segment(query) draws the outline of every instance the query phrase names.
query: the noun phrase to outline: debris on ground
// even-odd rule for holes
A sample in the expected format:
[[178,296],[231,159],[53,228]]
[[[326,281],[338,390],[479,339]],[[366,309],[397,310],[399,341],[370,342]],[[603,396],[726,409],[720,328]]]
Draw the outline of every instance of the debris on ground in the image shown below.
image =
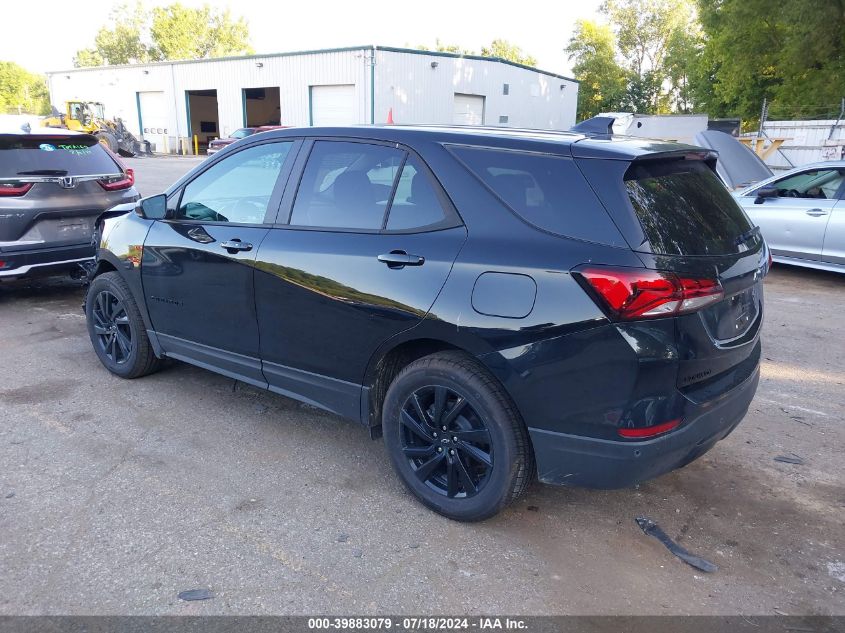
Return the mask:
[[648,518],[640,516],[636,518],[636,522],[646,535],[652,536],[665,545],[670,552],[691,566],[709,574],[718,570],[716,565],[704,559],[692,554],[671,539],[655,522]]
[[528,511],[535,512],[539,512],[539,507],[534,505],[529,505],[527,508]]
[[794,453],[789,454],[791,455],[779,455],[774,457],[774,461],[779,462],[790,464],[801,465],[805,465],[804,459]]
[[337,538],[337,542],[342,543],[344,543],[348,541],[349,537],[349,535],[345,533],[340,533]]
[[205,600],[214,598],[214,594],[209,589],[200,588],[196,589],[193,589],[180,592],[177,597],[182,600],[187,601]]

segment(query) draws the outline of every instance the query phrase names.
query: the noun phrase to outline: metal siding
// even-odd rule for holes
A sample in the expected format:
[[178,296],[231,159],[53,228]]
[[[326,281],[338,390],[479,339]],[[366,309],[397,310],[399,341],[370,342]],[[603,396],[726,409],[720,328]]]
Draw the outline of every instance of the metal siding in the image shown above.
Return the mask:
[[[176,136],[188,136],[185,90],[217,89],[220,134],[225,136],[243,125],[242,89],[279,86],[282,125],[309,125],[308,94],[311,85],[355,84],[356,88],[356,121],[360,123],[385,123],[391,107],[395,123],[452,123],[454,93],[485,95],[485,122],[495,124],[503,114],[509,117],[508,126],[567,130],[575,121],[578,86],[576,82],[493,61],[377,50],[375,69],[369,66],[370,49],[351,49],[292,55],[272,55],[233,59],[149,64],[97,69],[78,69],[48,74],[52,103],[60,108],[65,100],[81,99],[103,101],[108,116],[122,118],[129,129],[140,137],[136,93],[162,91],[169,108],[170,148],[177,148]],[[509,95],[502,95],[502,85],[510,84]]]
[[[454,93],[485,96],[485,124],[496,125],[502,115],[508,115],[507,126],[546,129],[568,129],[575,123],[578,87],[576,82],[493,61],[396,52],[378,50],[376,58],[376,89],[375,123],[384,123],[392,107],[394,122],[398,124],[426,123],[451,124],[453,119]],[[503,86],[509,83],[509,95],[503,95]]]
[[[796,166],[824,160],[837,160],[845,157],[845,122],[833,120],[792,120],[790,121],[766,121],[764,125],[765,133],[771,138],[787,138],[780,149],[783,153],[775,152],[766,159],[767,164],[775,170],[787,169],[791,168],[784,155]],[[832,138],[828,138],[833,128]]]

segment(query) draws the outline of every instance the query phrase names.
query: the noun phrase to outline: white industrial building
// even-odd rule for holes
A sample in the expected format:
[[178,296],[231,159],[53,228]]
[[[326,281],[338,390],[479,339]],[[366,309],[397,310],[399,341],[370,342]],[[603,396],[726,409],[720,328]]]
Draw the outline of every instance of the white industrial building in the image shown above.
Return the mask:
[[226,136],[239,127],[273,124],[294,126],[387,123],[390,116],[394,123],[476,124],[543,129],[567,129],[575,123],[578,92],[577,80],[500,59],[378,46],[367,46],[289,53],[74,69],[47,73],[52,105],[62,110],[65,100],[102,101],[108,118],[120,117],[131,131],[161,150],[174,151],[196,135],[201,150],[212,138]]

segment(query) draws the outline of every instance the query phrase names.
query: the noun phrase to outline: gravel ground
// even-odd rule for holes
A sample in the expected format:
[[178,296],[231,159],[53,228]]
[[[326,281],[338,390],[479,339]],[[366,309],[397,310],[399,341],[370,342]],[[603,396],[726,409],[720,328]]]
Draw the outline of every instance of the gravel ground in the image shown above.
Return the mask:
[[[78,283],[57,279],[0,284],[0,535],[0,614],[304,614],[308,613],[595,614],[845,614],[845,426],[844,276],[777,266],[766,281],[767,305],[761,385],[747,418],[732,435],[690,466],[630,490],[602,491],[534,486],[515,506],[483,524],[459,525],[425,510],[408,495],[392,471],[382,444],[369,440],[364,429],[304,405],[180,363],[136,382],[108,375],[93,355],[80,308],[84,289]],[[649,515],[685,548],[718,564],[718,572],[705,575],[682,563],[635,525],[635,516]],[[156,194],[197,159],[133,159],[142,195]],[[183,603],[176,594],[196,587],[211,589],[214,599]],[[801,465],[774,461],[780,455],[801,457]]]

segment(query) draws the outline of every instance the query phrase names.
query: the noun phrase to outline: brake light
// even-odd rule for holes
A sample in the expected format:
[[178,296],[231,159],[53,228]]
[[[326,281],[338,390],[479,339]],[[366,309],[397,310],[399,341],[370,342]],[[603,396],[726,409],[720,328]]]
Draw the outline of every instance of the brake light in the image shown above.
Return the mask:
[[121,176],[100,180],[98,182],[102,188],[108,191],[124,190],[133,186],[135,182],[134,171],[132,168],[125,168],[123,175]]
[[623,320],[664,317],[692,312],[721,301],[724,295],[723,288],[717,279],[683,277],[674,273],[642,269],[585,267],[575,271],[599,297],[614,317]]
[[621,437],[640,439],[648,438],[663,434],[668,432],[679,426],[682,420],[680,418],[649,427],[633,428],[619,428],[618,433]]
[[6,182],[2,182],[0,185],[0,196],[11,197],[25,195],[32,187],[34,183]]

